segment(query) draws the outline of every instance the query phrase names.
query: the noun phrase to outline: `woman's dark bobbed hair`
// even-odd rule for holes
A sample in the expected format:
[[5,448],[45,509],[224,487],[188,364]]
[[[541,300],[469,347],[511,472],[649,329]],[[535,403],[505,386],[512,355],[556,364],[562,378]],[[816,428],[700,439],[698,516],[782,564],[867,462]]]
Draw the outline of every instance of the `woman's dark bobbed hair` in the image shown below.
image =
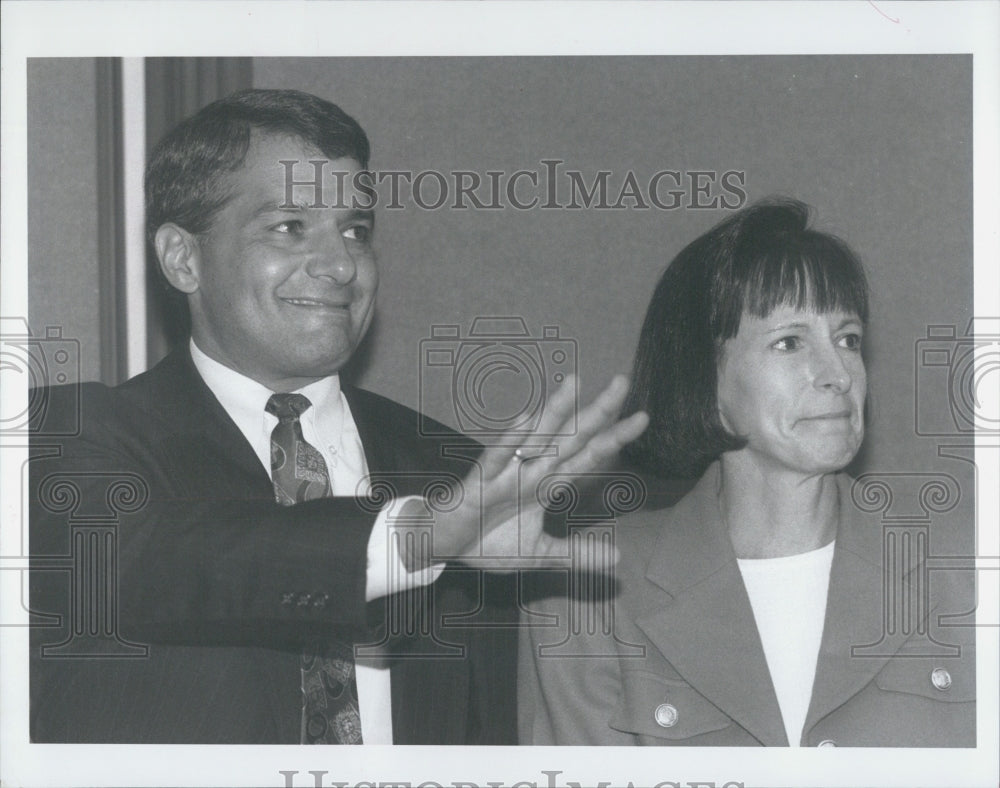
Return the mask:
[[766,317],[780,304],[822,312],[841,311],[856,314],[866,325],[869,309],[867,280],[858,256],[839,238],[808,228],[810,208],[797,200],[773,197],[745,207],[691,243],[676,256],[659,281],[647,311],[637,347],[631,387],[624,409],[626,415],[644,409],[651,418],[646,432],[625,450],[626,459],[641,469],[669,478],[696,478],[723,452],[741,448],[746,441],[729,433],[721,424],[717,401],[717,366],[722,343],[737,334],[743,314]]

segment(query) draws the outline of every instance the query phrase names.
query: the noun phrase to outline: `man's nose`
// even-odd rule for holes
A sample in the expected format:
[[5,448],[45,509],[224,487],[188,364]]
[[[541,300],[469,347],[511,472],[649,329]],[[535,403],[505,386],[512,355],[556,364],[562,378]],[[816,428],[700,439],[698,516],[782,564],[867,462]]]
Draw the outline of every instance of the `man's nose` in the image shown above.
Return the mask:
[[310,256],[306,266],[307,272],[314,277],[328,277],[336,284],[340,286],[346,286],[354,280],[357,274],[357,267],[341,235],[337,233],[331,237],[326,238]]
[[827,389],[841,394],[850,391],[852,384],[852,375],[847,365],[835,346],[831,345],[822,348],[816,352],[815,362],[814,386],[819,389]]

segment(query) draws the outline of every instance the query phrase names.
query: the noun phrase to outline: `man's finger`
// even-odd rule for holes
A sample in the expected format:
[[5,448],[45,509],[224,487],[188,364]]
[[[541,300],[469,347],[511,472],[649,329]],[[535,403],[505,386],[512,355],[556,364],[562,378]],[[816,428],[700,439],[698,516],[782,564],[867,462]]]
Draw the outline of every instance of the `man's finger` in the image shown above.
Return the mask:
[[484,483],[488,482],[504,471],[510,463],[519,444],[509,440],[500,445],[492,445],[485,449],[478,459],[478,463],[481,469],[482,479]]
[[569,375],[547,401],[544,405],[542,414],[538,424],[527,442],[531,442],[533,435],[536,442],[545,436],[561,435],[567,428],[566,424],[574,416],[577,406],[577,378],[573,375]]
[[[582,450],[594,436],[614,425],[628,392],[628,379],[622,375],[616,375],[598,397],[579,413],[575,431],[557,439],[560,461],[567,461],[577,452]],[[641,428],[636,436],[642,432]]]
[[649,416],[643,412],[638,412],[595,435],[579,450],[558,464],[557,469],[559,473],[574,476],[583,474],[596,470],[612,459],[629,443],[639,437],[649,424]]
[[535,429],[531,433],[521,434],[508,432],[498,437],[496,443],[501,444],[488,448],[480,457],[479,462],[482,469],[484,479],[492,479],[507,469],[512,461],[522,461],[536,457],[556,453],[544,451],[554,435],[559,435],[561,430],[565,431],[567,422],[572,418],[576,407],[576,377],[570,375],[544,404],[542,414]]

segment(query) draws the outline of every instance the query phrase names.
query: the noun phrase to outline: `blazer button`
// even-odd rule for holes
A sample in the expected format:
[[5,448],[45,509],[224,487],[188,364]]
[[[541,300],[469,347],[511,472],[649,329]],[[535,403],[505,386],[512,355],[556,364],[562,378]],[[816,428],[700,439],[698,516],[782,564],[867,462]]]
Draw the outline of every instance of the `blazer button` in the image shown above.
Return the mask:
[[667,728],[673,727],[678,722],[679,713],[676,707],[669,703],[663,703],[656,707],[654,714],[654,718],[657,724],[662,727]]
[[281,605],[284,607],[291,607],[295,602],[296,595],[290,592],[286,592],[282,594]]
[[307,593],[302,592],[297,595],[296,605],[299,607],[304,607],[308,606],[311,600],[311,595]]
[[948,690],[952,684],[952,678],[949,671],[943,668],[935,668],[931,673],[931,682],[934,687],[939,690],[942,691]]
[[834,740],[830,739],[825,739],[820,741],[817,745],[817,747],[834,747],[838,746]]
[[318,592],[313,595],[312,605],[316,609],[320,609],[324,608],[329,598],[328,594],[324,592]]

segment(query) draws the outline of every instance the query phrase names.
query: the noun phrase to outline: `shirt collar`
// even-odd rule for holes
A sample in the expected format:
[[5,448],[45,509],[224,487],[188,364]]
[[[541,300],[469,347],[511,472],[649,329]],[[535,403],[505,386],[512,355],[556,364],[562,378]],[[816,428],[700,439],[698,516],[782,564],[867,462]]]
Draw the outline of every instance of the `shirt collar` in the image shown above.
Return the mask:
[[[258,382],[211,358],[198,347],[192,338],[190,342],[190,349],[193,363],[205,382],[230,416],[244,432],[253,425],[259,427],[274,417],[264,411],[266,404],[273,392]],[[302,416],[304,420],[317,420],[328,423],[333,422],[339,427],[343,419],[339,375],[333,375],[309,384],[297,391],[309,399],[313,406]]]

